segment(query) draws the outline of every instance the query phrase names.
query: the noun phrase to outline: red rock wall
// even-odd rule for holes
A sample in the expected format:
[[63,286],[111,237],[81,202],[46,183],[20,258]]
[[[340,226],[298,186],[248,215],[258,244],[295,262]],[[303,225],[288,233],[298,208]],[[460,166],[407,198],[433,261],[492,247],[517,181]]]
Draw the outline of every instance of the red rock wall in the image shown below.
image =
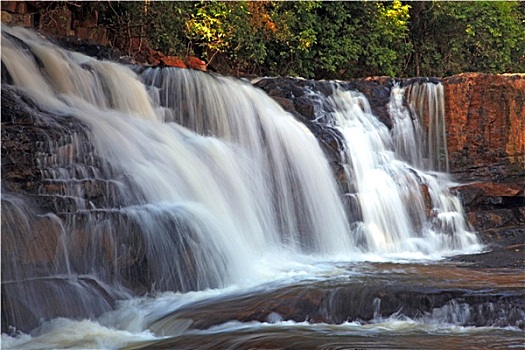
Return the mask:
[[489,241],[496,236],[514,234],[525,235],[525,74],[491,75],[485,74],[466,73],[442,79],[445,90],[445,103],[448,147],[451,171],[457,180],[465,182],[474,182],[456,188],[467,212],[469,222],[477,230],[484,233],[483,238]]
[[485,180],[508,181],[525,180],[525,74],[499,75],[467,73],[446,78],[442,80],[445,90],[445,103],[448,147],[451,171],[460,181]]

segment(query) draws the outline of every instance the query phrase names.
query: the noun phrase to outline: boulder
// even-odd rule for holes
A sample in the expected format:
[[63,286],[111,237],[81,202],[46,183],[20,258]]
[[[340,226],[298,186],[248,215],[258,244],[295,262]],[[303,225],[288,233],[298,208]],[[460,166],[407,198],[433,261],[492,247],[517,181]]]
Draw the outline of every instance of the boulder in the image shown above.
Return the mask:
[[525,183],[512,183],[476,182],[462,185],[452,188],[452,191],[459,195],[467,213],[467,217],[469,222],[476,231],[480,232],[484,241],[489,242],[507,235],[506,231],[513,233],[515,228],[522,227],[525,225]]

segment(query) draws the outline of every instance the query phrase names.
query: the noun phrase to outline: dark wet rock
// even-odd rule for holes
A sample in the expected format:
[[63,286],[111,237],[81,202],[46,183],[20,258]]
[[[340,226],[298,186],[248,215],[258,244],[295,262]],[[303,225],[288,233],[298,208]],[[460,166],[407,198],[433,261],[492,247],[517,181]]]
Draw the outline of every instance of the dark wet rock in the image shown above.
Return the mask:
[[363,93],[369,101],[373,114],[390,129],[393,127],[391,118],[388,112],[388,108],[387,106],[390,100],[390,95],[392,87],[399,82],[392,78],[386,77],[374,77],[370,78],[359,79],[342,84],[346,90],[354,90]]
[[[14,324],[19,330],[30,331],[41,318],[48,319],[59,316],[86,317],[108,311],[115,302],[116,295],[104,297],[108,306],[100,308],[101,303],[92,305],[86,304],[84,309],[72,308],[75,312],[70,315],[65,314],[68,306],[57,306],[61,298],[80,305],[84,296],[91,295],[93,299],[98,292],[91,290],[94,284],[73,284],[52,276],[63,274],[90,274],[89,270],[81,270],[82,260],[98,255],[104,257],[98,262],[106,267],[108,274],[122,272],[111,271],[114,262],[123,257],[109,255],[118,251],[114,246],[124,247],[136,243],[120,234],[120,240],[111,240],[109,235],[101,238],[93,245],[93,231],[88,232],[79,215],[73,221],[70,214],[92,208],[111,208],[119,201],[116,189],[102,174],[111,175],[111,167],[96,155],[92,146],[88,141],[89,128],[73,116],[51,115],[38,109],[31,100],[12,87],[2,83],[2,126],[1,130],[2,138],[2,242],[1,246],[2,266],[2,330],[7,331],[7,327]],[[53,175],[59,172],[68,172],[75,181],[65,182]],[[47,296],[47,302],[31,301],[32,296]],[[131,269],[132,264],[119,263],[123,270]],[[129,287],[146,288],[139,285],[129,284]],[[132,237],[134,232],[122,230]],[[82,232],[87,232],[83,240],[80,236]],[[73,246],[68,242],[76,242]],[[133,261],[140,260],[136,256]]]
[[[80,277],[73,279],[57,276],[50,276],[46,278],[35,278],[12,283],[8,281],[3,281],[1,290],[2,294],[2,332],[9,334],[11,330],[9,326],[14,324],[17,331],[29,332],[38,326],[43,322],[56,317],[66,317],[79,320],[95,317],[114,308],[117,300],[125,296],[105,289],[103,284],[96,280],[86,277]],[[48,310],[53,310],[52,314]]]
[[469,222],[479,235],[490,251],[466,257],[464,256],[457,258],[461,261],[473,262],[473,266],[492,267],[516,267],[525,268],[525,222],[525,184],[518,182],[497,183],[493,182],[477,182],[456,187],[451,190],[458,194],[464,206]]
[[107,60],[127,64],[131,63],[132,59],[118,49],[99,44],[98,42],[88,39],[83,39],[73,36],[69,36],[52,39],[57,45],[71,51],[75,51],[100,60]]
[[332,122],[326,119],[326,112],[331,110],[330,106],[326,101],[326,97],[333,94],[338,85],[335,82],[307,80],[298,78],[289,78],[279,77],[277,78],[263,78],[256,81],[253,85],[263,90],[286,110],[307,126],[317,138],[335,173],[341,188],[345,193],[349,191],[346,184],[343,166],[341,160],[341,151],[343,143],[343,137],[337,129],[331,126]]
[[[150,325],[151,329],[159,335],[169,335],[172,330],[183,322],[191,328],[206,329],[234,320],[245,322],[255,321],[266,322],[277,314],[280,319],[298,322],[338,324],[350,322],[368,323],[393,316],[420,319],[427,317],[466,326],[508,326],[525,327],[523,320],[525,313],[524,291],[518,286],[520,281],[501,283],[506,278],[504,271],[490,277],[479,270],[473,273],[474,278],[469,277],[459,282],[463,287],[456,287],[453,282],[463,271],[461,267],[420,267],[416,275],[410,277],[411,273],[405,274],[384,276],[385,280],[376,276],[367,278],[353,277],[346,280],[329,281],[296,285],[269,290],[256,290],[248,294],[228,296],[194,303],[182,308]],[[499,287],[475,286],[477,278],[487,278],[486,284],[491,286],[491,279],[505,285]],[[509,274],[509,281],[518,274]]]
[[462,199],[463,204],[467,207],[471,207],[490,206],[501,205],[505,202],[509,202],[514,201],[519,202],[520,199],[525,199],[525,184],[513,183],[478,182],[458,186],[452,189],[459,193]]
[[[68,273],[65,246],[65,218],[55,215],[76,210],[73,199],[65,197],[66,190],[62,182],[53,183],[45,178],[45,173],[63,165],[46,162],[59,152],[75,154],[79,160],[82,153],[90,153],[90,148],[80,150],[71,139],[70,134],[86,135],[87,127],[70,116],[55,116],[49,124],[44,121],[51,117],[34,106],[31,100],[8,85],[2,83],[2,129],[2,240],[1,244],[2,266],[2,331],[7,332],[12,324],[19,330],[29,332],[43,320],[59,316],[68,316],[80,318],[95,316],[112,308],[117,297],[96,290],[102,288],[97,282],[89,283],[69,281],[56,275]],[[106,301],[93,305],[86,304],[84,298],[99,298]],[[94,200],[97,195],[92,189],[85,201]]]
[[496,228],[484,230],[479,232],[480,237],[486,245],[486,251],[476,254],[455,256],[449,259],[452,261],[464,263],[469,263],[465,266],[469,268],[500,269],[517,269],[521,270],[521,275],[525,274],[525,226]]
[[12,84],[13,82],[12,76],[11,75],[7,69],[3,61],[1,63],[1,82],[3,83]]
[[459,195],[465,208],[470,222],[476,230],[481,231],[492,229],[501,229],[506,227],[525,226],[525,184],[515,183],[474,182],[474,183],[458,186],[451,190]]
[[262,89],[270,96],[283,106],[284,109],[293,114],[301,120],[310,122],[319,117],[320,111],[326,111],[330,108],[319,99],[316,95],[326,98],[333,94],[336,89],[357,91],[363,93],[369,101],[373,112],[378,118],[381,121],[390,128],[392,127],[392,122],[388,113],[387,107],[390,97],[390,93],[391,89],[397,81],[392,78],[385,77],[358,79],[349,82],[335,81],[322,81],[308,80],[297,78],[289,78],[280,77],[276,78],[261,78],[253,84]]
[[[100,156],[91,142],[90,127],[73,116],[50,114],[37,108],[33,102],[19,90],[2,83],[2,169],[2,234],[1,238],[2,274],[2,330],[7,332],[10,324],[23,331],[30,331],[38,320],[62,316],[76,318],[94,317],[110,309],[118,299],[127,298],[131,295],[141,295],[151,291],[177,290],[186,291],[217,287],[218,275],[202,277],[206,284],[200,283],[201,271],[197,272],[198,258],[187,247],[199,239],[192,235],[191,222],[185,222],[172,211],[156,212],[140,205],[146,202],[130,177],[117,171],[108,160]],[[79,306],[67,314],[68,306],[56,306],[61,298]],[[166,233],[162,240],[147,240],[161,229]],[[47,294],[52,295],[46,303],[32,297]],[[170,251],[157,254],[167,243],[174,247]],[[87,283],[72,281],[76,275],[93,282]],[[118,292],[101,295],[100,287]],[[168,254],[172,265],[158,260]],[[140,215],[148,215],[153,220],[142,220]]]

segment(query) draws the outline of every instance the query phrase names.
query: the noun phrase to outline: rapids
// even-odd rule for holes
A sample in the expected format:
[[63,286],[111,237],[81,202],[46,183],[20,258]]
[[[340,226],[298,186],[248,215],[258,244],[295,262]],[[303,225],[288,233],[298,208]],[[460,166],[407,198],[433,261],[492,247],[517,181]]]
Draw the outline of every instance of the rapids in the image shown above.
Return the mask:
[[[342,90],[334,83],[332,95],[322,102],[329,107],[318,117],[345,137],[340,151],[347,185],[353,192],[343,193],[314,134],[260,90],[245,81],[202,72],[172,68],[136,68],[98,60],[63,49],[28,29],[2,27],[2,94],[13,93],[43,136],[35,142],[36,191],[16,189],[2,181],[2,346],[6,348],[107,348],[178,347],[200,348],[261,346],[258,336],[279,347],[290,341],[289,334],[304,339],[306,349],[332,342],[354,342],[359,347],[398,345],[366,341],[375,334],[423,339],[425,333],[455,339],[464,334],[518,338],[520,324],[510,310],[505,322],[476,325],[468,320],[460,322],[442,314],[456,315],[458,310],[447,311],[454,298],[407,316],[401,309],[381,314],[381,298],[363,302],[375,310],[370,316],[349,319],[350,313],[333,321],[340,309],[323,308],[329,314],[317,319],[301,318],[270,311],[244,320],[237,314],[201,329],[195,326],[206,311],[222,315],[221,303],[248,300],[248,306],[279,299],[281,290],[308,289],[331,290],[334,282],[352,291],[356,283],[390,284],[380,263],[395,262],[402,271],[407,264],[430,264],[452,254],[475,252],[483,248],[475,234],[469,230],[459,199],[449,192],[441,119],[431,110],[430,132],[422,131],[430,122],[418,119],[424,107],[422,90],[435,91],[436,87],[392,89],[390,112],[394,125],[391,131],[373,115],[363,94]],[[351,196],[355,212],[349,213],[342,198]],[[493,301],[488,296],[476,301],[488,308]],[[462,348],[476,348],[475,340]],[[201,305],[207,306],[203,315],[197,311]],[[188,318],[176,319],[184,310]]]

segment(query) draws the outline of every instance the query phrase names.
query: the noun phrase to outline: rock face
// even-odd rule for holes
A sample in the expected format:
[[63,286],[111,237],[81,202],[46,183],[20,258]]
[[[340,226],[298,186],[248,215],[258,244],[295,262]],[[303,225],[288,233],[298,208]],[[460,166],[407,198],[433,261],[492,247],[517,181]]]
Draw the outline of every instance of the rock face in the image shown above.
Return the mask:
[[523,182],[525,171],[525,75],[495,75],[470,73],[445,78],[442,82],[445,88],[445,96],[447,137],[451,171],[459,181],[508,181],[514,179]]
[[474,228],[483,233],[485,240],[490,241],[502,235],[525,235],[525,153],[525,75],[496,75],[467,73],[442,79],[445,90],[445,102],[447,133],[447,141],[450,163],[450,171],[458,181],[473,183],[456,188],[462,198],[470,222]]
[[[84,222],[95,219],[95,211],[79,210],[83,214],[73,215],[78,209],[89,208],[90,202],[101,208],[112,207],[116,199],[109,180],[100,175],[101,169],[111,167],[97,156],[88,140],[89,128],[77,119],[70,116],[52,116],[38,109],[30,99],[6,84],[2,84],[1,104],[2,126],[2,240],[1,244],[2,266],[2,332],[9,332],[8,325],[16,325],[17,329],[28,332],[38,325],[41,320],[60,316],[84,318],[88,316],[95,316],[112,309],[116,300],[125,298],[129,292],[124,289],[105,289],[105,283],[89,276],[86,262],[98,252],[99,262],[110,275],[123,274],[123,279],[146,280],[138,274],[147,271],[140,260],[141,253],[133,249],[121,253],[113,249],[114,245],[134,247],[140,250],[141,244],[138,237],[132,233],[137,231],[126,218],[112,217],[112,227],[119,231],[119,236],[131,241],[112,241],[112,233],[109,227],[97,237],[95,227]],[[80,181],[63,181],[54,178],[53,174],[68,172],[85,178]],[[66,277],[71,267],[80,273],[77,281]],[[113,270],[111,262],[117,260],[122,269]]]
[[474,182],[469,184],[458,186],[452,190],[459,194],[467,213],[468,219],[472,226],[483,234],[483,238],[487,241],[497,240],[502,235],[518,235],[525,236],[525,205],[524,188],[523,183]]

